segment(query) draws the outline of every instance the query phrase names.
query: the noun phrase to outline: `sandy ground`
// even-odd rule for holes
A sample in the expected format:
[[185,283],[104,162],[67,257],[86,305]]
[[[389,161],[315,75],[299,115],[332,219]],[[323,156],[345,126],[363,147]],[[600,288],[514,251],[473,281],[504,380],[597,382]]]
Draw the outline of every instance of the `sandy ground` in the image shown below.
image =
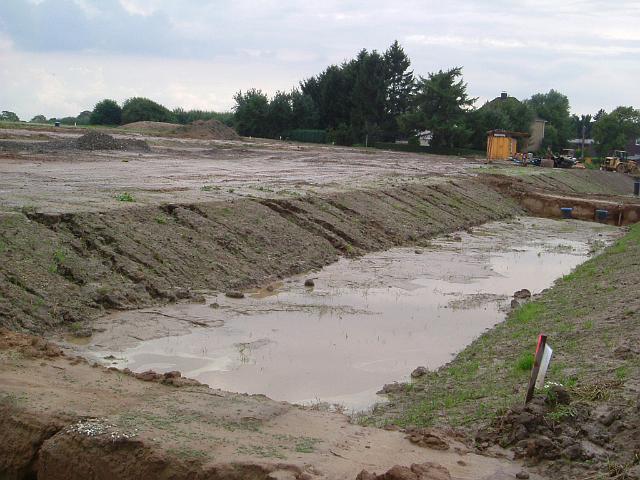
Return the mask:
[[[136,205],[154,205],[159,203],[208,201],[246,196],[289,196],[306,192],[340,190],[392,182],[399,177],[423,178],[464,173],[465,168],[481,163],[472,159],[348,148],[252,139],[237,141],[211,141],[116,134],[118,138],[144,139],[150,143],[152,151],[148,153],[95,151],[85,152],[71,150],[39,154],[16,151],[0,151],[0,209],[27,207],[49,212],[93,211],[132,206],[115,198],[119,193],[127,192],[134,196]],[[67,132],[60,133],[5,129],[0,131],[1,136],[26,142],[78,136]]]
[[[195,385],[176,386],[140,381],[130,376],[58,354],[54,346],[4,331],[0,348],[0,407],[4,412],[0,417],[3,433],[0,451],[12,453],[0,460],[0,468],[19,465],[37,469],[42,478],[99,478],[153,471],[160,479],[190,471],[192,476],[233,467],[247,476],[215,476],[210,478],[263,478],[267,478],[354,479],[362,469],[380,473],[397,464],[434,462],[447,468],[453,479],[511,479],[522,467],[508,459],[477,455],[461,442],[444,433],[436,433],[449,446],[444,450],[421,447],[407,441],[402,433],[352,425],[343,415],[302,409],[261,396],[238,395]],[[94,457],[96,448],[103,452]],[[37,452],[40,459],[32,462]]]

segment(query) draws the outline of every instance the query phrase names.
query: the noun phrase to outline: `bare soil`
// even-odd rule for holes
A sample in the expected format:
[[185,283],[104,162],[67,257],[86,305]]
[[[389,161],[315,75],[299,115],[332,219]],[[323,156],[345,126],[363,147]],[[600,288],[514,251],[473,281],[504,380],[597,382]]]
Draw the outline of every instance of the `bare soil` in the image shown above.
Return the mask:
[[275,402],[261,395],[247,396],[215,390],[174,377],[149,375],[146,382],[120,371],[90,365],[82,359],[66,356],[54,345],[38,338],[2,330],[0,334],[0,429],[0,472],[7,478],[85,479],[138,478],[277,479],[354,479],[360,471],[383,472],[399,463],[408,465],[432,462],[455,479],[511,478],[522,469],[516,462],[474,454],[454,432],[431,432],[440,442],[438,448],[429,448],[407,440],[404,433],[362,427],[349,423],[348,418],[339,414],[299,408],[283,402]]
[[217,120],[212,119],[210,120],[197,120],[187,125],[178,125],[169,123],[145,121],[130,123],[122,126],[121,129],[148,134],[160,134],[172,137],[211,140],[239,140],[240,136],[231,128]]
[[[637,363],[638,297],[632,293],[638,282],[638,242],[634,236],[535,302],[515,312],[513,318],[463,352],[452,366],[423,379],[426,391],[417,386],[400,393],[391,408],[372,417],[372,423],[419,427],[432,422],[445,429],[415,434],[354,426],[342,415],[302,409],[259,396],[246,396],[206,389],[178,376],[166,377],[148,373],[145,381],[125,372],[106,370],[60,353],[56,346],[30,334],[49,335],[63,331],[81,333],[87,320],[114,311],[200,298],[201,291],[228,291],[259,285],[334,262],[337,258],[402,245],[419,245],[433,236],[521,213],[522,190],[551,190],[558,195],[611,195],[632,203],[627,176],[612,177],[601,172],[530,169],[523,173],[500,169],[500,183],[478,174],[478,160],[255,140],[197,140],[109,131],[116,139],[145,140],[151,151],[39,151],[31,145],[78,138],[86,129],[2,129],[2,137],[23,146],[0,152],[0,325],[10,329],[0,332],[0,475],[9,478],[353,478],[365,469],[360,478],[373,478],[396,465],[423,465],[389,473],[387,478],[513,478],[520,468],[495,442],[511,447],[497,428],[477,443],[483,455],[470,452],[474,446],[446,425],[491,426],[499,404],[506,411],[516,397],[512,364],[542,328],[548,330],[560,354],[551,378],[569,378],[568,368],[579,368],[575,387],[588,391],[596,380],[617,381],[620,388],[607,388],[606,404],[621,409],[625,434],[636,432]],[[608,430],[607,456],[583,459],[590,474],[615,463],[627,477],[635,466],[633,438]],[[450,446],[448,450],[425,449],[434,435]],[[530,430],[534,440],[544,435],[556,446],[561,443],[536,427]],[[573,460],[562,474],[570,476],[578,464]],[[442,385],[453,399],[439,397]],[[458,416],[469,421],[450,422]]]

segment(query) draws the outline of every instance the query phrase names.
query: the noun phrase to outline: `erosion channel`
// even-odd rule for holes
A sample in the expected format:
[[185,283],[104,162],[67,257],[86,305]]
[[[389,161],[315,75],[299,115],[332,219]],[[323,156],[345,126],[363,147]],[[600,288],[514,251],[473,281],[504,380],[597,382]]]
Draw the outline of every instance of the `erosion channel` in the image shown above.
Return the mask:
[[422,248],[397,248],[352,259],[344,258],[318,271],[272,283],[244,293],[246,297],[238,299],[205,291],[199,303],[182,303],[110,314],[94,322],[92,338],[66,338],[66,346],[91,360],[137,372],[152,370],[158,372],[179,371],[214,388],[241,393],[264,394],[273,399],[304,404],[327,403],[349,412],[365,410],[384,398],[377,393],[385,383],[408,380],[409,374],[418,365],[436,370],[486,329],[503,320],[512,305],[514,290],[526,289],[535,295],[619,236],[617,228],[605,225],[569,220],[565,221],[526,217],[493,223],[439,237]]

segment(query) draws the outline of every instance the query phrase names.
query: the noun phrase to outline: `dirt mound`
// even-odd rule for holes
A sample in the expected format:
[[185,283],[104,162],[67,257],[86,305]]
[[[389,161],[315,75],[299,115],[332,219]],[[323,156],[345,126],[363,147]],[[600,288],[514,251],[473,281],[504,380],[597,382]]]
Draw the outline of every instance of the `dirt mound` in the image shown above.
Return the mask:
[[530,464],[544,463],[550,473],[554,471],[558,478],[575,478],[584,473],[585,465],[589,464],[589,470],[614,467],[620,475],[636,465],[640,448],[638,432],[638,410],[607,402],[596,404],[590,400],[594,391],[601,396],[621,386],[616,382],[582,388],[566,389],[560,386],[552,386],[545,395],[537,395],[529,405],[517,405],[495,420],[491,427],[478,433],[475,440],[481,450],[494,443],[514,451],[516,458],[521,458]]
[[409,467],[401,466],[397,465],[393,467],[385,473],[380,475],[373,474],[363,470],[356,478],[356,480],[450,480],[451,476],[447,468],[431,462],[427,462],[422,464],[413,464]]
[[186,125],[179,125],[170,123],[145,121],[131,123],[123,126],[120,128],[148,133],[153,133],[181,138],[225,140],[237,140],[241,138],[234,130],[217,120],[212,119],[210,120],[198,120]]
[[75,147],[82,150],[132,150],[151,151],[149,146],[144,140],[117,139],[110,135],[99,132],[92,131],[85,134],[75,140]]
[[143,132],[170,133],[174,131],[180,125],[171,123],[164,122],[142,121],[138,121],[121,126],[120,128],[127,130],[133,130]]
[[179,127],[175,132],[176,135],[187,138],[204,139],[237,140],[241,137],[231,128],[216,120],[212,119],[207,121],[199,120],[195,121],[191,124]]
[[142,151],[146,152],[150,151],[150,147],[146,141],[133,139],[119,139],[107,134],[95,131],[91,131],[75,139],[55,140],[44,142],[6,141],[0,141],[0,151],[17,151],[39,153],[48,153],[72,150],[79,150],[92,151],[103,150]]

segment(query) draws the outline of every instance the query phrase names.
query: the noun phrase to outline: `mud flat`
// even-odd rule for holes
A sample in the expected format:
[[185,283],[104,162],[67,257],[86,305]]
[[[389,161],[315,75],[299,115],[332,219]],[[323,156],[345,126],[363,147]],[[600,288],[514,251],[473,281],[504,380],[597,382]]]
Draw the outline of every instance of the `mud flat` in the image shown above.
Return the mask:
[[[74,350],[94,361],[139,372],[150,370],[164,372],[177,370],[212,387],[235,392],[267,395],[272,399],[304,404],[329,403],[348,411],[362,411],[382,399],[377,393],[384,384],[409,380],[408,374],[419,364],[435,371],[477,336],[503,319],[510,307],[514,291],[526,288],[535,295],[619,236],[618,229],[593,223],[524,218],[506,222],[495,222],[435,239],[422,249],[394,249],[353,259],[345,259],[303,277],[290,278],[247,292],[246,298],[237,300],[220,295],[205,295],[205,303],[174,305],[159,309],[134,310],[102,317],[91,325],[95,335],[74,342],[87,344]],[[312,277],[314,286],[305,288],[304,281]]]

